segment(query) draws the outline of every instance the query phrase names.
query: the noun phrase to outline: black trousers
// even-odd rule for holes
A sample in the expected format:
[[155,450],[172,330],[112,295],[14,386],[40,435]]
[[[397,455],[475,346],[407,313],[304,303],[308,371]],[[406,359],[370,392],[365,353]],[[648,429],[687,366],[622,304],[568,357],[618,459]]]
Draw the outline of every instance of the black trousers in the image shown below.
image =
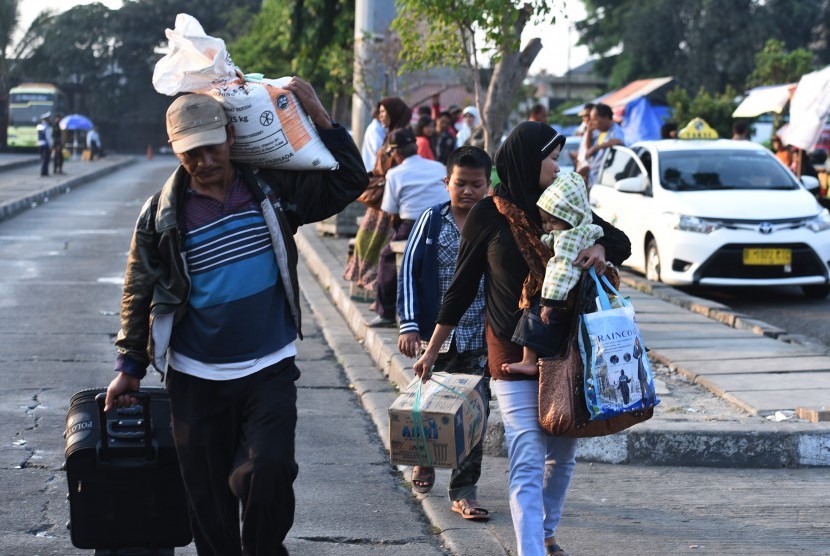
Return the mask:
[[41,166],[40,176],[49,176],[49,166],[51,155],[51,150],[49,146],[39,146],[39,150]]
[[[297,391],[295,383],[300,374],[292,357],[246,377],[225,381],[204,380],[170,369],[167,384],[170,395],[174,438],[190,507],[190,520],[199,556],[281,556],[289,554],[282,544],[293,523],[295,507],[293,484],[298,472],[295,456],[295,432],[297,417]],[[240,504],[242,527],[240,536]]]
[[62,145],[55,145],[53,148],[53,173],[57,174],[62,172],[62,168],[64,160],[63,153],[63,149]]
[[[397,291],[397,277],[396,254],[388,243],[380,252],[376,285],[376,300],[371,308],[382,318],[394,319],[396,315]],[[402,220],[395,229],[390,241],[407,240],[414,225],[414,220]]]

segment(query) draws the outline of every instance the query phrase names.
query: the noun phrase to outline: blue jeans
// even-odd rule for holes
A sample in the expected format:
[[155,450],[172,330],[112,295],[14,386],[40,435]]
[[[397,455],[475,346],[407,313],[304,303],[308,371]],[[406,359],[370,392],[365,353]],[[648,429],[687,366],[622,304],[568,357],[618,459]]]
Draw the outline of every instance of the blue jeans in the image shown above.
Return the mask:
[[520,556],[545,556],[544,540],[553,537],[561,517],[565,498],[574,467],[577,438],[547,436],[540,428],[538,422],[538,380],[522,380],[516,381],[492,380],[491,387],[498,401],[505,430],[509,461],[509,503]]

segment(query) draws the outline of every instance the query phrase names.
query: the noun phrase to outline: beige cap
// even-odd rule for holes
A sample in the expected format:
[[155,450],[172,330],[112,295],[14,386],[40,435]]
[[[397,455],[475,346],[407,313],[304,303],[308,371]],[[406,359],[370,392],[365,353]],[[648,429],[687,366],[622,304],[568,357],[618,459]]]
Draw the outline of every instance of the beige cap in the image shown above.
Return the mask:
[[176,99],[167,110],[166,121],[168,134],[174,153],[182,153],[201,146],[222,144],[227,140],[227,136],[225,127],[229,121],[221,104],[210,96],[201,94],[187,94]]

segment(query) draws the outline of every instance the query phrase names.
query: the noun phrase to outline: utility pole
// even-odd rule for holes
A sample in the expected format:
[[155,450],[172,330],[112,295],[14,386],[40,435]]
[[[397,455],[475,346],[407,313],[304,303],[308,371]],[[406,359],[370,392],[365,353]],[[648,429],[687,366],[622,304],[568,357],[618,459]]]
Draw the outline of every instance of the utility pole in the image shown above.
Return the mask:
[[388,91],[387,71],[382,61],[382,54],[384,50],[384,44],[389,36],[389,27],[396,14],[394,0],[355,0],[355,33],[352,114],[352,131],[355,142],[358,146],[362,145],[363,133],[371,118],[371,113],[376,103]]

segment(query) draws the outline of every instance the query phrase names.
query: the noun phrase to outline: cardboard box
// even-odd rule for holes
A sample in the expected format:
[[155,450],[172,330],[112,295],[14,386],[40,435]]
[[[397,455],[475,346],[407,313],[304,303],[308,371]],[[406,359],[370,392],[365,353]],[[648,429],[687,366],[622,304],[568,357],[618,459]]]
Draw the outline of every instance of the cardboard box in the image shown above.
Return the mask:
[[417,465],[430,465],[434,467],[457,468],[481,439],[486,426],[485,393],[482,377],[474,375],[437,373],[422,386],[420,410],[423,427],[417,426],[413,419],[413,411],[420,382],[416,378],[389,408],[390,428],[390,458],[392,464]]

